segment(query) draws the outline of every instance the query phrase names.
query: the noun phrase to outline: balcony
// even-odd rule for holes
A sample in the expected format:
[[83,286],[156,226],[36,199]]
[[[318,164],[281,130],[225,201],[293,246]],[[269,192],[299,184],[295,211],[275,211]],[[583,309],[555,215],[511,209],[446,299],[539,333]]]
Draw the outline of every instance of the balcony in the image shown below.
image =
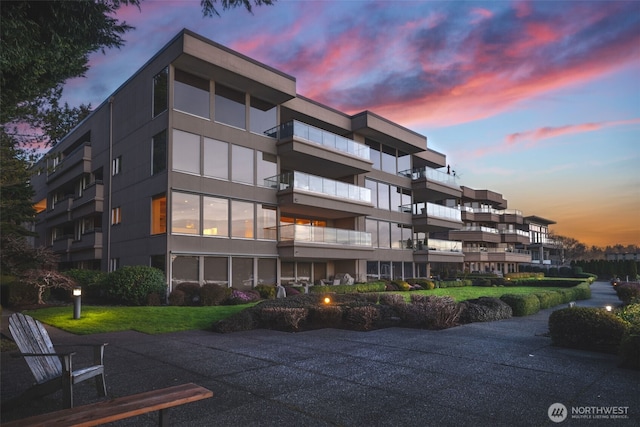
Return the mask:
[[69,250],[71,246],[73,239],[73,235],[64,235],[59,237],[54,240],[51,248],[53,252],[60,253],[64,253],[66,254]]
[[284,259],[358,259],[367,258],[374,253],[370,233],[352,230],[294,224],[280,226],[280,239],[278,243],[279,255]]
[[283,124],[265,132],[269,136],[278,139],[277,147],[282,169],[300,170],[303,166],[305,171],[314,174],[334,178],[365,173],[372,170],[369,147],[365,145],[338,135],[294,120]]
[[474,226],[468,226],[457,230],[453,230],[449,232],[449,238],[457,240],[461,240],[467,242],[476,242],[501,243],[501,236],[498,229],[482,226],[472,227]]
[[423,202],[440,200],[450,198],[460,198],[462,194],[461,188],[457,183],[457,176],[449,174],[427,167],[420,168],[399,172],[400,175],[406,176],[412,178],[412,188],[415,201]]
[[57,164],[53,166],[52,170],[48,172],[47,179],[47,184],[64,177],[66,181],[76,177],[84,173],[91,173],[91,145],[86,144],[79,147],[67,155]]
[[284,208],[288,213],[307,215],[311,213],[329,219],[368,215],[372,209],[370,189],[343,182],[295,171],[265,179],[265,187],[278,189],[278,205]]
[[80,218],[87,215],[98,212],[103,212],[104,198],[104,186],[101,182],[97,182],[92,185],[84,189],[82,196],[74,199],[71,207],[73,219]]
[[463,224],[461,217],[461,213],[458,209],[430,203],[417,203],[417,204],[402,206],[403,210],[409,210],[412,214],[412,222],[415,232],[424,232],[447,231],[461,228]]
[[502,218],[501,222],[511,224],[523,224],[523,217],[522,212],[518,210],[507,209],[502,211],[501,212]]
[[465,262],[500,262],[523,263],[527,263],[531,261],[531,255],[530,251],[517,249],[505,248],[470,247],[463,247],[464,257]]
[[103,234],[100,228],[81,235],[81,239],[72,241],[69,250],[72,254],[70,258],[74,261],[84,261],[88,260],[99,259],[102,257],[103,240]]
[[412,242],[414,253],[414,262],[441,262],[460,263],[464,261],[464,255],[462,251],[462,242],[436,239],[428,239],[424,240],[415,240]]
[[526,244],[530,241],[530,237],[528,231],[517,230],[500,230],[501,235],[502,239],[502,243],[515,243]]

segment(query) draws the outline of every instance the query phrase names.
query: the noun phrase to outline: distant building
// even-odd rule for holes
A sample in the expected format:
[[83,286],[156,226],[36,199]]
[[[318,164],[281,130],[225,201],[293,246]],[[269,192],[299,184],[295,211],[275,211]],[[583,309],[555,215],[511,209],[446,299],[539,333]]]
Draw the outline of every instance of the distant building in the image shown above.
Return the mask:
[[625,260],[638,261],[640,260],[640,254],[638,253],[614,253],[610,252],[605,254],[606,260],[611,261],[621,261]]
[[184,29],[57,145],[35,168],[32,183],[35,193],[37,244],[49,245],[61,258],[61,267],[112,271],[124,265],[150,265],[165,270],[170,288],[181,283],[217,283],[245,290],[259,284],[316,283],[349,275],[357,281],[418,277],[462,271],[516,272],[521,265],[553,263],[552,243],[546,235],[551,221],[506,209],[507,203],[498,193],[458,186],[455,175],[445,172],[446,156],[427,147],[426,137],[366,110],[351,116],[296,94],[295,78],[204,38]]

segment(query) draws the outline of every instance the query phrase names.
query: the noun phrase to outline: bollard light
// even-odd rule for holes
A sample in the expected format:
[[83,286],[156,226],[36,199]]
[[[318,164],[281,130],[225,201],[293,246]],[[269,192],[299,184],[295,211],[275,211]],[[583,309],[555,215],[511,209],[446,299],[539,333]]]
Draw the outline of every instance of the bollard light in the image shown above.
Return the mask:
[[76,287],[74,287],[72,292],[74,301],[74,314],[73,318],[76,319],[80,319],[81,315],[81,302],[82,290],[80,286]]
[[331,303],[331,301],[330,297],[325,297],[323,300],[324,304],[328,304],[327,305]]
[[606,305],[605,307],[606,311],[611,312],[612,310],[612,306],[610,305]]

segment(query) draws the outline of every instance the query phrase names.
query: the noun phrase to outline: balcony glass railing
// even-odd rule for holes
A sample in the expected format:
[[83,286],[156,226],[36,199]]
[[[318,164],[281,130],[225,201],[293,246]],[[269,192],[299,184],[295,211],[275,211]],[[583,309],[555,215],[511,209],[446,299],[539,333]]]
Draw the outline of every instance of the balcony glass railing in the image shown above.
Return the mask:
[[361,158],[368,161],[370,160],[370,150],[368,146],[330,132],[294,120],[265,131],[266,135],[279,139],[289,138],[293,136],[314,143]]
[[459,188],[457,181],[458,177],[456,175],[450,174],[434,169],[427,167],[417,168],[405,170],[398,173],[400,175],[408,177],[414,180],[425,178],[428,180],[435,181],[451,186]]
[[475,253],[479,252],[488,253],[509,253],[526,255],[530,255],[530,251],[526,250],[510,248],[502,248],[480,247],[464,247],[462,252]]
[[325,227],[320,227],[305,225],[291,224],[289,225],[280,226],[280,241],[286,241],[305,242],[321,244],[343,245],[347,246],[372,247],[371,233],[350,230]]
[[293,172],[287,172],[264,180],[265,186],[269,188],[275,188],[279,190],[292,189],[306,191],[358,202],[371,203],[371,190],[367,188],[354,185],[343,182],[295,171]]
[[468,226],[454,231],[468,232],[466,231],[473,232],[483,232],[490,233],[499,234],[500,230],[484,226]]
[[500,233],[503,234],[513,234],[529,238],[529,232],[521,230],[508,230],[504,229],[506,230],[500,230]]
[[410,211],[413,215],[423,215],[425,214],[429,217],[434,217],[443,218],[456,221],[462,221],[460,209],[435,204],[426,202],[428,203],[418,203],[411,205],[405,205],[401,206],[401,211],[408,212]]
[[413,248],[418,251],[423,250],[435,251],[448,252],[462,252],[462,242],[458,241],[454,241],[435,239],[427,239],[423,240],[415,240]]
[[504,214],[513,215],[517,215],[522,216],[522,212],[518,210],[510,209],[501,210],[489,207],[477,207],[475,208],[467,206],[460,206],[459,208],[464,211],[475,213],[490,213],[498,215],[506,215]]

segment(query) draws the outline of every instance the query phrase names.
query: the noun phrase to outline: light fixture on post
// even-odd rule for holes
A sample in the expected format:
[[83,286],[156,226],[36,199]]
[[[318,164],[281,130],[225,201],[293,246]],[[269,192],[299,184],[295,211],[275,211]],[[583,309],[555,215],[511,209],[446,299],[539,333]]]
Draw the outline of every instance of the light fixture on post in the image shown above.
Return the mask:
[[605,309],[607,312],[611,312],[613,308],[611,305],[607,305],[606,304]]
[[80,319],[81,315],[81,304],[82,288],[79,286],[73,288],[73,292],[72,292],[74,300],[74,314],[73,318],[76,319]]

